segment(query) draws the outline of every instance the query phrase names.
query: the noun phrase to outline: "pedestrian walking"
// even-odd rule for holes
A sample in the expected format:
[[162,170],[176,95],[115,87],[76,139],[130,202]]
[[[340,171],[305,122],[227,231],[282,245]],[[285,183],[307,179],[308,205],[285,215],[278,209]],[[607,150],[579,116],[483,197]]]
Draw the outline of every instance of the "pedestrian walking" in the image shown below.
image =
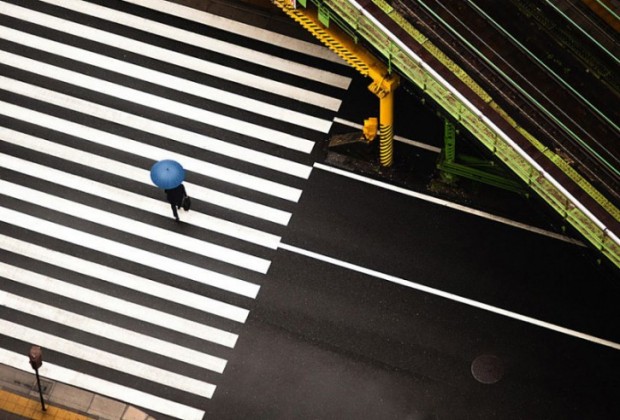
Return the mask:
[[181,164],[173,160],[165,159],[157,162],[151,167],[150,176],[153,183],[157,186],[165,191],[167,199],[171,206],[174,218],[179,221],[178,209],[182,208],[186,211],[190,210],[191,200],[187,194],[183,182],[185,175],[185,171]]
[[171,205],[172,210],[174,218],[178,221],[180,220],[178,214],[178,209],[184,208],[186,210],[190,209],[185,202],[190,199],[187,195],[184,185],[182,183],[176,187],[171,189],[165,189],[167,200]]

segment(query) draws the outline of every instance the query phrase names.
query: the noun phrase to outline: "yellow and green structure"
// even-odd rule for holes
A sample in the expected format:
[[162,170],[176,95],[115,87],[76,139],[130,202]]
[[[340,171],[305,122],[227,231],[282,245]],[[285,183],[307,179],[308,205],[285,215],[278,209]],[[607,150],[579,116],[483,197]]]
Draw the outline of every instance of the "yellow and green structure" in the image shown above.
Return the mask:
[[[391,166],[393,158],[394,91],[399,84],[399,75],[410,81],[441,107],[451,120],[469,132],[513,172],[523,185],[546,201],[565,221],[573,227],[596,249],[616,266],[620,268],[620,241],[616,230],[620,223],[620,210],[557,153],[546,146],[523,128],[501,107],[461,68],[451,60],[385,0],[367,0],[360,2],[353,0],[272,0],[272,2],[358,71],[372,79],[369,89],[380,99],[379,128],[381,166]],[[447,69],[476,96],[476,102],[482,103],[510,128],[511,134],[502,129],[477,106],[443,78],[397,37],[390,33],[377,17],[366,10],[361,3],[367,3],[382,13],[382,18],[388,20]],[[587,194],[587,201],[603,211],[608,221],[604,222],[579,198]],[[450,150],[444,150],[442,164],[455,164]],[[447,146],[453,138],[448,120],[445,137]],[[567,188],[551,173],[558,173],[572,185]],[[532,157],[533,153],[545,157],[545,164]],[[361,40],[372,48],[373,53],[361,46]],[[463,170],[464,166],[454,166],[454,171]],[[482,178],[493,179],[479,172]],[[476,174],[468,170],[463,175]],[[505,182],[499,177],[497,183]],[[517,184],[508,185],[517,189]]]

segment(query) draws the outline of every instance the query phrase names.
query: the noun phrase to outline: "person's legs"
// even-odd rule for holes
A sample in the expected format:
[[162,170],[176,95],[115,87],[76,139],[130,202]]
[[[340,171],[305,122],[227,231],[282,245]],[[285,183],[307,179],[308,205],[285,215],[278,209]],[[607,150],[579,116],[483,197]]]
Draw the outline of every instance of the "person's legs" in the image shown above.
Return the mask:
[[177,210],[177,206],[173,204],[171,204],[171,206],[173,213],[174,218],[178,221],[179,219]]

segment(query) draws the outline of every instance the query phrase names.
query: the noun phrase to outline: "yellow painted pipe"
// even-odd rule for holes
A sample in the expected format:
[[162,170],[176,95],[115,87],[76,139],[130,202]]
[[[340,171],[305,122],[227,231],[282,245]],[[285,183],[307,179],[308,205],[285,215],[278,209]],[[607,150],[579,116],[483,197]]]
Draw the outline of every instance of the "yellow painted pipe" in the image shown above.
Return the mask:
[[379,134],[380,142],[379,146],[380,150],[380,164],[384,167],[390,167],[393,162],[393,145],[394,131],[393,127],[394,119],[394,92],[392,89],[384,96],[380,98],[380,127]]
[[400,77],[394,73],[380,60],[336,26],[326,27],[319,21],[316,10],[308,8],[294,8],[289,0],[272,0],[279,8],[309,31],[330,49],[335,52],[363,75],[373,79],[368,89],[380,99],[380,162],[382,166],[387,167],[391,166],[393,161],[393,118],[394,106],[393,93],[400,83]]

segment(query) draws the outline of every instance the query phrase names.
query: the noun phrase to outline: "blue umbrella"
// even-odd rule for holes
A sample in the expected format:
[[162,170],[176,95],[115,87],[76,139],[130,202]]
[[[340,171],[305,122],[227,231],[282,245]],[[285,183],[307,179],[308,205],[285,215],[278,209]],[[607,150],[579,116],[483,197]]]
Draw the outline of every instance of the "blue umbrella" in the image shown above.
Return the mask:
[[150,175],[153,183],[160,188],[165,189],[171,189],[180,185],[183,181],[185,177],[185,171],[179,163],[173,160],[161,160],[154,164],[151,169]]

